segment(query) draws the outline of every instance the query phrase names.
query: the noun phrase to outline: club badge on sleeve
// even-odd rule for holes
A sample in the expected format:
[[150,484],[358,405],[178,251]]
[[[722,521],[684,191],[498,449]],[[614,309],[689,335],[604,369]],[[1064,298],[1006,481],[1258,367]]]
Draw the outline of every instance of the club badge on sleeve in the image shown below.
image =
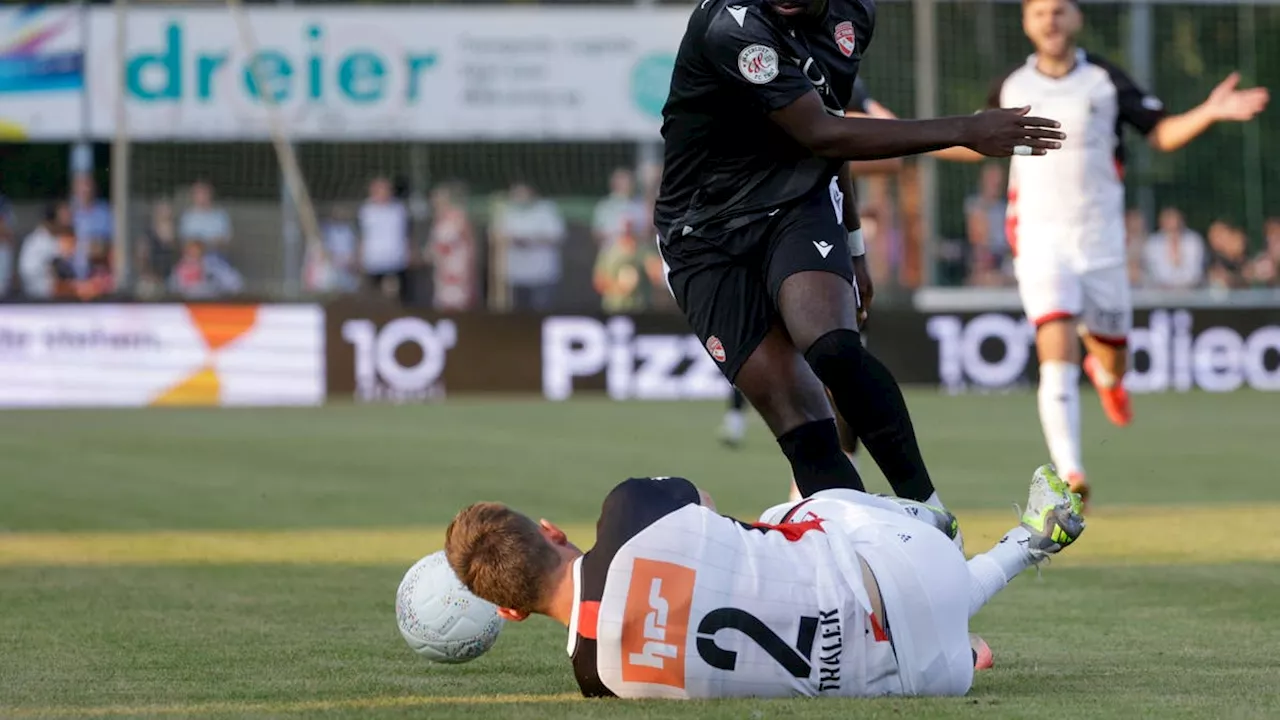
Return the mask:
[[779,58],[777,52],[772,48],[759,44],[754,44],[743,49],[738,56],[738,64],[741,74],[750,82],[754,84],[767,84],[779,75]]
[[857,43],[854,28],[852,22],[848,21],[844,21],[835,26],[834,38],[837,45],[841,52],[847,57],[852,57],[857,49]]

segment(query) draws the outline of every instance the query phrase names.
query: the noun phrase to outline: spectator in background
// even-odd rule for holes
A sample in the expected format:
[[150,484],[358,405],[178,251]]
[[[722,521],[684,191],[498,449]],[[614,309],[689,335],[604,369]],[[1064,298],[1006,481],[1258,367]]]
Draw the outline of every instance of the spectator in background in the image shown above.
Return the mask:
[[410,262],[409,224],[408,211],[403,202],[395,197],[391,182],[386,177],[377,177],[370,183],[368,197],[358,211],[360,268],[369,286],[377,292],[388,293],[387,280],[396,280],[395,291],[401,303],[408,306],[412,299],[409,268]]
[[596,205],[593,218],[593,236],[599,249],[606,248],[626,232],[637,232],[636,228],[649,224],[646,219],[650,214],[643,199],[637,196],[635,175],[628,168],[616,168],[610,178],[610,194]]
[[556,204],[552,201],[538,198],[529,184],[518,182],[511,187],[506,202],[494,220],[492,230],[495,249],[504,258],[505,280],[512,294],[513,308],[520,311],[544,312],[553,306],[555,289],[562,277],[562,250],[566,235],[565,222]]
[[640,224],[627,223],[613,241],[601,248],[594,270],[594,286],[602,298],[602,309],[609,314],[639,313],[651,309],[655,288],[665,289],[663,265],[653,243],[640,243],[636,229]]
[[84,277],[77,283],[77,295],[82,300],[95,300],[114,291],[115,284],[112,266],[111,249],[108,245],[102,244],[91,245],[87,271]]
[[56,233],[61,229],[73,228],[73,217],[70,206],[66,201],[47,206],[42,223],[24,239],[18,257],[18,272],[22,283],[23,293],[28,298],[46,300],[55,297],[55,283],[51,268],[55,259],[59,256],[59,243]]
[[200,243],[206,253],[227,256],[232,236],[232,228],[229,215],[225,210],[214,205],[214,190],[211,184],[203,180],[197,180],[191,187],[191,206],[183,212],[179,224],[178,238],[184,243],[195,241]]
[[90,250],[94,244],[111,244],[113,231],[113,218],[111,209],[108,203],[98,197],[96,183],[91,174],[84,172],[79,172],[73,177],[71,206],[74,226],[77,238],[77,248],[74,262],[78,273],[82,276],[87,275]]
[[169,280],[170,292],[188,299],[208,299],[232,295],[239,292],[243,287],[243,280],[238,271],[219,255],[207,253],[201,241],[190,241],[183,244],[183,254],[175,266]]
[[966,227],[971,254],[970,285],[1003,285],[1008,279],[1008,265],[1011,253],[1006,231],[1007,198],[1003,166],[994,162],[988,162],[982,168],[978,193],[965,200]]
[[1243,232],[1222,220],[1217,220],[1208,229],[1208,239],[1212,254],[1208,272],[1209,285],[1214,288],[1223,289],[1236,289],[1245,287],[1247,283],[1244,276],[1244,272],[1247,261],[1246,252],[1247,241]]
[[76,258],[80,244],[78,234],[72,225],[53,229],[56,245],[56,253],[45,270],[52,293],[53,298],[64,300],[80,299],[80,276],[75,267]]
[[1205,255],[1204,238],[1198,233],[1186,227],[1184,215],[1177,208],[1167,207],[1161,211],[1158,224],[1160,229],[1146,241],[1143,253],[1144,278],[1149,286],[1162,289],[1180,290],[1198,287],[1203,283],[1205,274]]
[[1265,247],[1254,259],[1246,269],[1246,279],[1254,285],[1264,287],[1280,287],[1280,218],[1273,217],[1268,219],[1265,224]]
[[347,205],[335,205],[321,224],[320,230],[322,241],[319,245],[308,245],[303,276],[308,290],[316,292],[351,292],[358,289],[357,259],[358,237],[352,224],[353,214]]
[[138,290],[142,296],[153,296],[163,291],[181,254],[174,207],[169,200],[161,199],[152,204],[150,221],[146,230],[136,245],[139,282]]
[[0,298],[7,296],[13,286],[15,257],[15,219],[6,196],[0,195]]
[[473,227],[466,211],[465,190],[459,183],[445,183],[436,188],[431,195],[432,219],[425,255],[433,270],[433,308],[441,312],[464,312],[474,309],[477,298],[477,250]]
[[1128,275],[1131,286],[1139,287],[1145,284],[1144,269],[1144,255],[1148,235],[1145,216],[1141,210],[1134,208],[1125,212],[1125,228],[1126,258]]

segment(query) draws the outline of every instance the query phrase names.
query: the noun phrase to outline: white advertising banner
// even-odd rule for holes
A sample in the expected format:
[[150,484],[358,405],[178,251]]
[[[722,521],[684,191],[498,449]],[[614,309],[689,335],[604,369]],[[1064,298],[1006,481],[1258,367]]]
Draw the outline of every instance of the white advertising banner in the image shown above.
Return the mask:
[[0,407],[280,406],[321,405],[325,394],[323,309],[316,306],[218,305],[12,305],[0,307]]
[[105,137],[113,133],[115,94],[124,89],[129,133],[134,139],[266,139],[269,132],[268,108],[275,102],[282,124],[294,138],[333,140],[414,139],[656,139],[675,55],[688,17],[688,9],[362,7],[322,6],[246,9],[252,33],[241,34],[232,14],[225,8],[130,8],[125,49],[117,48],[114,14],[107,8],[93,11],[90,24],[89,105],[92,134]]
[[43,140],[67,140],[79,137],[83,129],[84,67],[82,10],[74,5],[41,5],[9,4],[0,7],[0,141]]

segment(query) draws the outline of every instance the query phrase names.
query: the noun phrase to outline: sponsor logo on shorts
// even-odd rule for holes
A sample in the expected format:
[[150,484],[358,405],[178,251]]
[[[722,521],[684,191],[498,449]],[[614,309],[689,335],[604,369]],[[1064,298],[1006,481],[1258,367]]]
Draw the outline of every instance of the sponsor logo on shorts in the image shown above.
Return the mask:
[[759,44],[755,44],[743,49],[738,56],[738,64],[741,74],[750,82],[754,84],[767,84],[777,77],[779,73],[779,58],[777,52],[772,48]]
[[853,24],[849,21],[845,21],[838,24],[835,29],[834,37],[837,45],[841,52],[847,57],[851,57],[857,51],[857,44]]
[[710,336],[706,342],[706,348],[711,357],[718,362],[722,363],[726,361],[726,354],[724,346],[716,336]]
[[626,600],[621,635],[621,671],[623,681],[662,685],[683,689],[685,685],[685,667],[688,627],[696,574],[693,569],[673,563],[637,558],[633,564],[630,583]]
[[824,241],[817,241],[812,243],[820,254],[822,258],[826,259],[834,247],[832,244]]

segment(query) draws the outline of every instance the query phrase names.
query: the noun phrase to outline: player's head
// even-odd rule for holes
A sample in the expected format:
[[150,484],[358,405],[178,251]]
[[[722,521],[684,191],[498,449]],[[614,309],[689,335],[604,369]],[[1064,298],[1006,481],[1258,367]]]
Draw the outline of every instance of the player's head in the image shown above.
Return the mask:
[[807,15],[812,16],[823,16],[826,12],[828,0],[766,0],[766,4],[776,13],[785,17],[794,17]]
[[1063,58],[1074,51],[1076,37],[1082,27],[1083,17],[1075,0],[1023,0],[1023,27],[1025,33],[1036,49],[1037,53],[1054,58]]
[[471,505],[459,512],[446,530],[445,551],[450,565],[461,582],[476,595],[499,606],[504,617],[517,621],[535,613],[547,613],[551,594],[563,567],[583,553],[569,542],[564,532],[548,521],[535,522],[527,516],[499,503],[484,502]]

